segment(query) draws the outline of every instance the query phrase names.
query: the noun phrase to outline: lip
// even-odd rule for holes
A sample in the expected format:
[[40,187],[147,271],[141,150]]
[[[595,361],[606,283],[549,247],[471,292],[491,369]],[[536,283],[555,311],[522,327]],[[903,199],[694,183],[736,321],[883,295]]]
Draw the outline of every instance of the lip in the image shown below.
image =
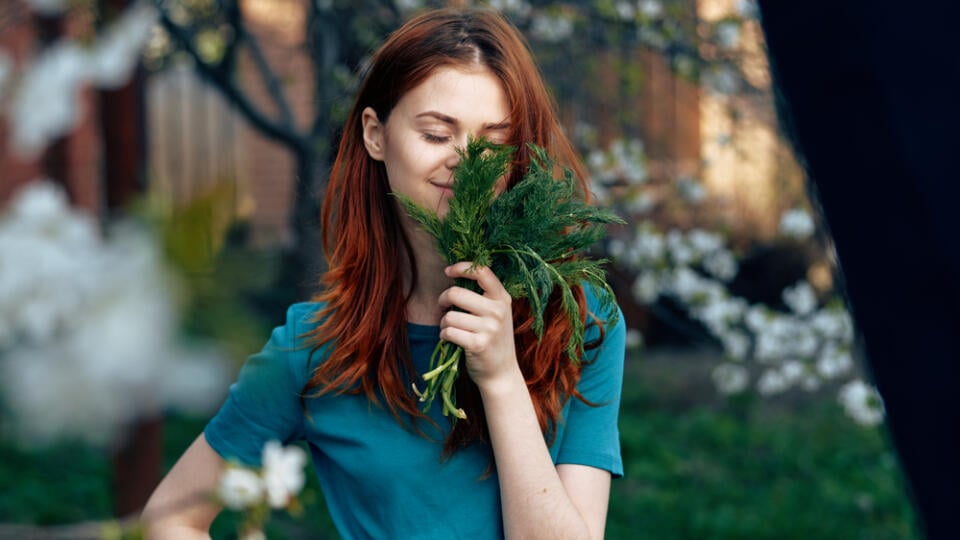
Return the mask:
[[430,184],[442,191],[444,194],[453,195],[453,184],[443,184],[435,182],[430,182]]

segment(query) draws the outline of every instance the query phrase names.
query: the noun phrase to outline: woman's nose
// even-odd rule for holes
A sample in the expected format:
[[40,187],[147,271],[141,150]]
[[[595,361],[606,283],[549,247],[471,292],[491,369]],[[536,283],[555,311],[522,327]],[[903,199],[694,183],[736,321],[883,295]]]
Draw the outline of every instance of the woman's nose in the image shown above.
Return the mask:
[[449,155],[445,158],[444,164],[448,169],[452,170],[459,164],[460,160],[460,156],[457,150],[461,147],[454,145],[452,145],[449,150]]

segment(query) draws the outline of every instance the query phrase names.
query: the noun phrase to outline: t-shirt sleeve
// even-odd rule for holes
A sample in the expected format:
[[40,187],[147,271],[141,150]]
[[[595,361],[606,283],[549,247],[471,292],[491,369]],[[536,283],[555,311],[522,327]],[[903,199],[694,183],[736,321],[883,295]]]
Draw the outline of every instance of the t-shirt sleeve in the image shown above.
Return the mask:
[[[565,419],[561,444],[556,460],[556,464],[577,464],[591,466],[609,471],[615,478],[623,475],[623,469],[618,426],[618,420],[623,382],[626,328],[622,313],[617,306],[617,323],[605,325],[603,342],[599,347],[585,352],[585,364],[577,388],[590,405],[575,397],[570,399],[569,412]],[[595,339],[599,334],[599,329],[594,326],[586,332],[586,340]],[[587,292],[588,306],[596,304],[592,293]],[[598,317],[604,317],[603,313],[597,313]]]
[[307,304],[296,304],[288,309],[286,324],[274,329],[269,340],[261,351],[249,357],[240,371],[236,382],[231,385],[227,398],[219,411],[205,428],[204,434],[208,443],[224,459],[254,466],[260,466],[262,448],[269,440],[277,440],[285,444],[302,437],[304,415],[300,403],[300,395],[305,378],[307,351],[300,345],[298,338],[304,323],[311,312]]

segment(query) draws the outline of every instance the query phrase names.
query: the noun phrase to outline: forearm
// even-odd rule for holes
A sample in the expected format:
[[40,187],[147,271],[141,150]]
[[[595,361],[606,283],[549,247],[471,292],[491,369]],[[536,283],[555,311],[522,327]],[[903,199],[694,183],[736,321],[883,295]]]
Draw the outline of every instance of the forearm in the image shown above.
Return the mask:
[[553,463],[538,422],[530,395],[519,369],[513,375],[496,385],[484,385],[481,390],[500,486],[505,534],[507,539],[590,539],[590,533],[587,525],[568,495]]
[[152,540],[181,539],[209,539],[209,526],[222,508],[212,501],[210,496],[215,490],[224,467],[224,461],[207,444],[205,437],[201,434],[188,449],[162,481],[148,501],[141,516],[148,529],[147,539]]
[[210,503],[208,494],[200,492],[185,497],[173,494],[161,488],[150,498],[140,518],[147,527],[147,540],[178,540],[209,539],[209,524],[219,511],[219,506]]
[[148,540],[210,540],[211,538],[208,532],[199,530],[189,526],[169,524],[153,526],[148,528],[147,536]]

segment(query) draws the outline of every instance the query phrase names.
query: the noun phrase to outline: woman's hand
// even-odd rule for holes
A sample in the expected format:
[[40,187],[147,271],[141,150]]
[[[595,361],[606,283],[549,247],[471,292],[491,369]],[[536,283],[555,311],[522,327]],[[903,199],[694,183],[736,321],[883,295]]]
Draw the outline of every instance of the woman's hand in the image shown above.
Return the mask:
[[464,278],[476,281],[484,293],[480,294],[464,288],[455,286],[445,290],[439,297],[439,303],[444,308],[456,307],[463,311],[448,310],[440,321],[440,338],[463,348],[466,355],[466,365],[469,376],[481,388],[494,386],[520,374],[516,356],[510,296],[494,273],[487,266],[470,269],[472,262],[460,262],[445,268],[445,274],[452,278]]

